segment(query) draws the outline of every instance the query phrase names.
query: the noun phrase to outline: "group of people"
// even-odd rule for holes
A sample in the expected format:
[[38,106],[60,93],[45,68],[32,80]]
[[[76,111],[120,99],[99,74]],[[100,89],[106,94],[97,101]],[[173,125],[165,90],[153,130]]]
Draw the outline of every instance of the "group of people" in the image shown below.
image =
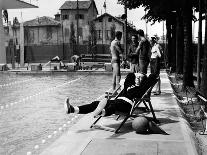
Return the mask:
[[[144,35],[144,30],[138,30],[138,34],[132,36],[132,43],[129,48],[129,51],[127,55],[130,61],[131,65],[131,72],[126,77],[123,85],[123,89],[119,95],[119,97],[114,100],[112,100],[105,98],[100,101],[95,101],[91,103],[79,106],[75,106],[71,105],[69,98],[66,98],[64,105],[67,114],[74,113],[80,114],[84,114],[93,113],[93,116],[101,115],[103,116],[107,116],[111,115],[115,113],[115,111],[125,112],[125,113],[130,111],[133,104],[133,98],[140,98],[147,89],[152,85],[153,81],[157,80],[157,77],[159,77],[160,67],[161,50],[156,37],[152,37],[151,44]],[[122,36],[122,32],[118,31],[115,34],[115,39],[111,43],[110,49],[112,58],[111,62],[113,70],[113,92],[120,86],[121,72],[120,74],[121,57],[123,57],[123,51],[120,43]],[[139,73],[143,75],[143,77],[138,85],[136,83],[136,77],[135,73]],[[151,67],[151,73],[148,77],[146,76],[149,63]],[[160,82],[158,82],[158,90],[154,93],[158,95],[160,94]]]
[[[112,58],[111,62],[113,70],[113,84],[112,88],[114,92],[119,86],[119,85],[121,77],[120,70],[120,56],[121,54],[123,59],[128,59],[130,63],[130,69],[132,73],[139,73],[145,76],[147,74],[147,70],[150,63],[150,67],[151,73],[159,75],[160,73],[160,63],[162,52],[161,48],[156,37],[155,36],[151,37],[151,41],[148,41],[144,34],[144,31],[140,29],[141,30],[138,30],[137,34],[132,35],[131,40],[131,44],[129,47],[127,55],[125,57],[127,58],[124,58],[123,53],[120,42],[122,37],[122,32],[118,31],[117,31],[115,35],[115,39],[111,42],[111,46],[110,47]],[[160,86],[161,82],[160,79],[155,87],[156,88],[154,92],[152,92],[156,95],[160,95],[161,93]]]

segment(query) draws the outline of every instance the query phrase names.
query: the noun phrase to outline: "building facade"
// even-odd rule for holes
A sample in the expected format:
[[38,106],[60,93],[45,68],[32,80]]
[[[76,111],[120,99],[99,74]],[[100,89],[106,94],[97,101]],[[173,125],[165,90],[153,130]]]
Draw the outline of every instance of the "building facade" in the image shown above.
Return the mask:
[[[123,22],[117,18],[107,13],[104,13],[104,14],[100,16],[95,19],[94,19],[96,34],[97,44],[110,44],[111,42],[114,38],[112,30],[113,31],[121,31],[124,35],[124,22]],[[121,43],[122,45],[123,43],[123,38],[122,36]]]
[[[70,34],[73,30],[74,32],[75,34],[73,35],[77,36],[77,21],[78,23],[78,27],[79,43],[82,44],[87,44],[87,43],[89,39],[89,26],[91,21],[97,17],[98,13],[94,0],[90,0],[88,1],[79,1],[78,4],[78,8],[77,5],[77,1],[67,1],[60,7],[61,15],[61,23],[62,21],[64,31],[68,32],[68,34]],[[68,41],[69,39],[70,41],[70,35],[68,35],[65,39]],[[72,31],[71,27],[73,27],[73,29]],[[70,25],[73,24],[73,26]]]

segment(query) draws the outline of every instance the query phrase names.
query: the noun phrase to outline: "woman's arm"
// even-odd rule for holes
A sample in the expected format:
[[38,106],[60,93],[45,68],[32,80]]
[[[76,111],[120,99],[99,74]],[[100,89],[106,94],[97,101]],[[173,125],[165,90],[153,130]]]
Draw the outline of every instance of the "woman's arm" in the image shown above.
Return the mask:
[[100,103],[99,103],[97,107],[92,113],[94,117],[98,116],[102,111],[105,107],[107,103],[107,100],[109,99],[105,98],[103,99],[102,99]]

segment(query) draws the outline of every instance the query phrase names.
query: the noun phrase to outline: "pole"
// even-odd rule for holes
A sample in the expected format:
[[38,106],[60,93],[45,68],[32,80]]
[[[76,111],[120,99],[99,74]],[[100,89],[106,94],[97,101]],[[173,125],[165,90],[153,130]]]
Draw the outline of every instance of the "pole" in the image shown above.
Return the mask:
[[202,47],[202,13],[201,6],[202,8],[201,4],[201,0],[199,0],[199,23],[198,38],[198,44],[197,59],[197,86],[199,90],[200,86],[200,82],[201,80],[200,71],[200,58]]
[[79,49],[79,1],[77,0],[77,16],[76,14],[77,22],[76,20],[77,24],[77,37],[76,35],[77,39],[77,53]]
[[124,51],[125,57],[126,59],[127,51],[127,8],[125,3],[124,9],[126,17],[124,27]]
[[61,25],[62,33],[62,44],[63,52],[62,50],[63,58],[64,60],[65,50],[64,43],[65,39],[64,34],[64,23],[65,22],[61,21]]
[[[145,18],[146,30],[146,39],[148,36],[148,29],[147,20]],[[145,10],[145,14],[146,16],[146,12]]]
[[163,20],[163,46],[164,46],[165,42],[164,38],[165,39],[164,35],[165,35],[164,31],[165,33],[164,29],[165,31],[165,24]]

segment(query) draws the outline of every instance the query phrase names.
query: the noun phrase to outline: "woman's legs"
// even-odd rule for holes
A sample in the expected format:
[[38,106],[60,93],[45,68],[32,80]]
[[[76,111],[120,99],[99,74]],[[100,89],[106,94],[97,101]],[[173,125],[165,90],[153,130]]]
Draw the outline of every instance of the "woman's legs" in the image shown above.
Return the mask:
[[108,103],[105,108],[105,116],[109,116],[113,114],[115,114],[116,111],[126,113],[130,112],[132,106],[131,105],[131,104],[125,101],[118,99],[114,100],[108,100],[107,104]]
[[82,105],[83,106],[78,106],[79,110],[79,114],[87,114],[93,112],[97,107],[100,102],[101,101],[95,101],[90,104]]
[[75,107],[70,104],[69,102],[69,98],[67,98],[64,104],[64,108],[65,108],[67,114],[73,113],[82,114],[87,114],[93,112],[97,107],[100,101],[95,101],[90,104],[88,104],[80,106],[75,106]]
[[104,99],[101,101],[95,101],[90,104],[88,104],[80,106],[73,107],[69,102],[69,99],[67,98],[65,103],[64,106],[67,114],[72,113],[82,114],[86,114],[90,113],[94,111],[94,116],[100,114],[102,111],[102,115],[105,116],[111,116],[109,115],[115,114],[116,111],[127,113],[130,112],[132,106],[131,105],[131,104],[123,100],[118,99],[112,100],[108,100]]

